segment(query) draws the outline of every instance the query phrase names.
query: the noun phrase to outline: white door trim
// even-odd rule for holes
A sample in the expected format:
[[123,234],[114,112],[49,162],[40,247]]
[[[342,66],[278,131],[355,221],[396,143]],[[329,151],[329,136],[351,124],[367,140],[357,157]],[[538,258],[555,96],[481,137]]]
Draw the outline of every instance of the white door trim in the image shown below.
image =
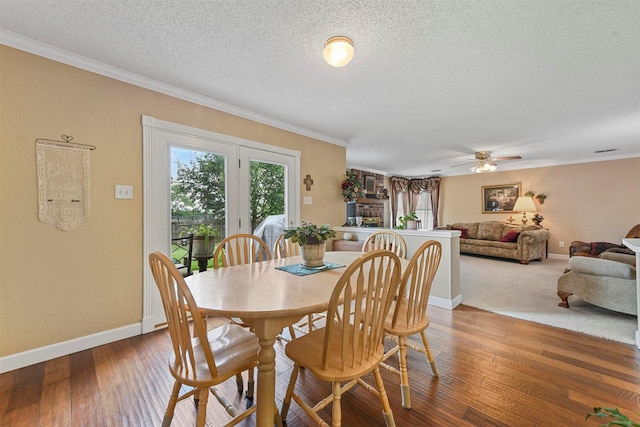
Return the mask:
[[[156,250],[167,251],[170,238],[170,145],[167,141],[166,134],[199,139],[204,144],[208,142],[213,143],[218,147],[225,145],[229,150],[224,150],[229,155],[229,168],[236,167],[237,173],[237,161],[241,148],[245,147],[293,157],[293,205],[289,207],[289,221],[298,222],[300,199],[300,151],[283,148],[263,143],[156,119],[150,116],[143,115],[141,119],[143,130],[143,229],[143,305],[142,332],[146,333],[152,331],[165,320],[161,302],[148,265],[148,254]],[[237,232],[238,205],[236,201],[234,206],[229,206],[227,225],[229,232]],[[234,182],[228,184],[227,191],[237,192],[238,181],[234,178]],[[193,147],[203,147],[199,142]]]

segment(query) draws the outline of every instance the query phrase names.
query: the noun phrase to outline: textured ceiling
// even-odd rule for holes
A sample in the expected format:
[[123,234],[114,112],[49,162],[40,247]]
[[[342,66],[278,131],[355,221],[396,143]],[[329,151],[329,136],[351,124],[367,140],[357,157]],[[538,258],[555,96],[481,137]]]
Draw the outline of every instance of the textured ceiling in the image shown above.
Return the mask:
[[[211,101],[219,108],[347,147],[347,163],[351,167],[407,176],[470,174],[467,167],[452,167],[471,160],[475,151],[491,151],[495,157],[520,155],[523,159],[499,163],[499,170],[505,170],[640,156],[640,2],[636,0],[470,1],[278,0],[227,0],[221,1],[151,0],[0,0],[0,42],[37,53],[62,49],[99,65],[117,67],[121,74]],[[337,69],[327,65],[321,56],[325,39],[342,34],[354,40],[355,56],[350,65]],[[595,150],[617,149],[601,155]]]

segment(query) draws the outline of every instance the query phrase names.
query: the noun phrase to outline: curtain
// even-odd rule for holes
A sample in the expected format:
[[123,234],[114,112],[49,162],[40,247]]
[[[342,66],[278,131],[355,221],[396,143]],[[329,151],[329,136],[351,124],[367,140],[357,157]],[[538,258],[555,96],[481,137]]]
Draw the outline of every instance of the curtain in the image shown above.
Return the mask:
[[439,193],[441,177],[432,177],[416,179],[409,179],[401,177],[390,177],[391,189],[391,200],[392,222],[392,227],[396,226],[397,206],[397,194],[402,194],[402,201],[405,214],[415,211],[417,206],[420,193],[426,191],[430,193],[431,204],[433,217],[433,228],[438,227]]
[[405,178],[401,177],[390,177],[390,185],[391,189],[390,194],[391,209],[392,213],[391,224],[392,228],[396,226],[396,220],[398,207],[397,204],[398,198],[398,194],[403,194],[403,207],[406,213],[407,205],[404,201],[404,195],[408,190],[409,180]]

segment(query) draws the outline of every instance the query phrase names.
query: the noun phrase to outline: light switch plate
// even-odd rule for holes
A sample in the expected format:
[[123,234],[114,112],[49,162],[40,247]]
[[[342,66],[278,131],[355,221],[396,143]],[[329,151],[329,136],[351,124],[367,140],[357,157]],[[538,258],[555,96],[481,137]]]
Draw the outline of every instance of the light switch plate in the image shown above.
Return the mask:
[[310,196],[304,196],[303,199],[303,204],[306,205],[311,205],[312,203],[312,197]]
[[129,185],[115,185],[115,198],[118,199],[132,199],[133,197],[133,186]]

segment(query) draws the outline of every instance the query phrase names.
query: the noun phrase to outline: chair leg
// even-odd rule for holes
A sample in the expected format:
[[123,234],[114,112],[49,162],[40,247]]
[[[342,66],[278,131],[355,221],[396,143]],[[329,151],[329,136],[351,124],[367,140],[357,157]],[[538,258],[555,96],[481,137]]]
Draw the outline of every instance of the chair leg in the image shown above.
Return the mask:
[[197,412],[196,427],[204,427],[206,420],[206,406],[208,401],[209,389],[207,388],[203,388],[198,391],[199,398],[199,402]]
[[280,413],[281,419],[286,423],[286,416],[287,416],[295,386],[300,366],[301,365],[295,364],[292,370],[290,379]]
[[402,407],[406,409],[411,409],[410,392],[408,375],[407,364],[407,348],[406,344],[407,338],[406,336],[400,336],[398,340],[399,346],[399,365],[400,369],[401,389],[401,395]]
[[240,373],[236,375],[236,380],[237,388],[239,395],[243,395],[242,394],[244,390],[244,387],[242,375]]
[[379,367],[376,366],[373,372],[374,374],[379,397],[383,408],[383,413],[385,421],[387,427],[395,427],[395,422],[388,398],[385,390],[383,381],[380,372]]
[[313,313],[312,314],[308,314],[307,318],[308,332],[311,332],[313,329],[314,324],[314,320]]
[[436,367],[435,360],[433,356],[424,330],[420,332],[420,333],[425,351],[427,358],[427,359],[430,364],[434,377],[439,377],[439,374]]
[[278,410],[277,406],[274,401],[274,426],[277,427],[283,427],[283,424],[281,416],[279,411]]
[[574,294],[562,291],[557,291],[557,295],[561,298],[561,302],[557,304],[559,305],[558,306],[565,308],[569,308],[568,296],[569,297],[573,295]]
[[335,427],[341,426],[342,425],[341,421],[342,417],[341,406],[341,383],[336,381],[332,383],[333,387],[333,392],[332,390],[333,395],[332,414],[332,425]]
[[170,398],[165,415],[163,420],[162,427],[169,427],[172,421],[176,404],[178,399],[178,395],[181,388],[181,385],[177,380],[174,384]]
[[248,370],[248,380],[247,387],[246,398],[250,400],[253,400],[254,394],[254,382],[255,384],[254,377],[254,368],[252,368]]

